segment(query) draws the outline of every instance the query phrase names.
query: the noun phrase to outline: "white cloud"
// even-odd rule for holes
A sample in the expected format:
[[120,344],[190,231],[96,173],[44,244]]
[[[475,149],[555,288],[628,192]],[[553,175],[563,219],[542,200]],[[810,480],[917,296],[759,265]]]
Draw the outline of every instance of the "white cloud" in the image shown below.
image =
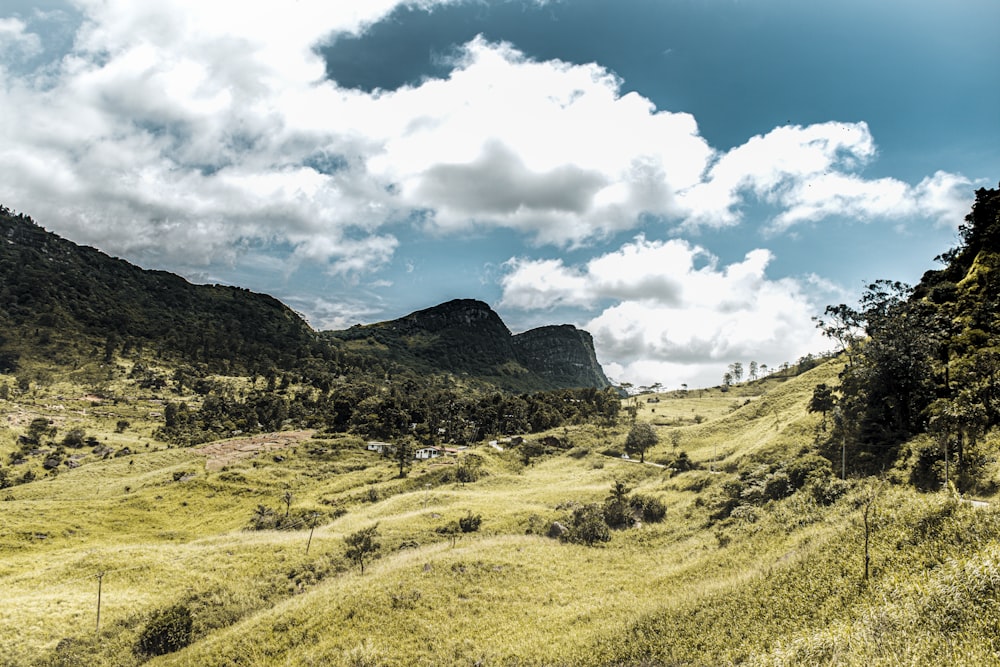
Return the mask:
[[38,55],[42,50],[41,38],[36,34],[27,30],[25,22],[18,18],[0,18],[0,62],[18,59],[26,59]]
[[816,292],[824,288],[822,280],[770,279],[765,272],[773,257],[766,249],[751,250],[742,261],[723,266],[705,250],[681,240],[650,241],[640,237],[616,251],[595,258],[580,267],[567,267],[559,260],[511,259],[502,282],[504,290],[501,306],[517,309],[540,309],[571,305],[601,308],[599,314],[581,325],[593,334],[599,358],[607,361],[610,375],[640,383],[662,382],[670,386],[718,384],[728,363],[756,361],[776,365],[828,348],[810,318],[819,313]]
[[894,178],[866,179],[854,172],[869,163],[878,154],[867,123],[829,123],[805,126],[785,126],[755,137],[719,157],[708,171],[703,182],[681,194],[680,201],[689,212],[684,224],[689,227],[701,225],[721,227],[737,224],[743,219],[739,208],[750,199],[767,203],[781,210],[766,226],[770,232],[783,232],[795,225],[831,217],[847,217],[863,221],[884,220],[931,219],[947,225],[957,225],[968,206],[971,181],[961,176],[940,171],[913,187]]
[[[755,196],[780,208],[770,228],[779,230],[834,214],[904,220],[906,216],[951,217],[963,178],[942,172],[913,187],[891,179],[865,180],[854,172],[877,154],[865,123],[780,127],[722,155],[707,145],[691,115],[660,110],[637,92],[621,93],[621,80],[601,65],[531,60],[510,45],[476,38],[460,49],[448,76],[392,91],[346,90],[327,80],[316,45],[343,32],[357,32],[386,16],[401,0],[332,3],[325,0],[243,3],[239,10],[200,0],[164,0],[155,3],[77,0],[82,16],[71,51],[26,74],[0,68],[0,176],[10,205],[23,208],[70,238],[138,259],[151,258],[178,268],[237,259],[244,240],[291,244],[293,261],[325,262],[331,272],[367,271],[386,263],[397,245],[392,228],[414,212],[436,234],[461,234],[477,228],[508,227],[538,244],[577,247],[638,226],[645,213],[691,226],[736,224],[742,203]],[[0,41],[35,56],[41,52],[37,36],[21,18],[0,18]],[[438,1],[409,3],[429,8]]]
[[453,232],[483,225],[513,228],[544,244],[575,245],[635,226],[642,212],[677,217],[682,211],[673,201],[676,190],[695,185],[713,152],[698,132],[691,115],[657,111],[649,101],[633,93],[620,95],[620,81],[601,66],[530,61],[508,44],[492,44],[479,37],[465,46],[456,68],[447,79],[430,81],[365,100],[365,116],[384,122],[383,150],[367,162],[370,172],[399,186],[400,201],[412,208],[432,210],[431,223],[438,231]]

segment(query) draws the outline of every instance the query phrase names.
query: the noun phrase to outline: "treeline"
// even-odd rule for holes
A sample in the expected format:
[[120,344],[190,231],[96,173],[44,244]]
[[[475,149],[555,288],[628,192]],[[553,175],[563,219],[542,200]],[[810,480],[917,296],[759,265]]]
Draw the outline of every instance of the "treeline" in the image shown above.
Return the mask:
[[[837,341],[847,363],[837,388],[817,387],[813,408],[833,416],[833,426],[824,453],[834,462],[858,473],[873,473],[903,464],[913,484],[932,489],[945,482],[945,475],[962,490],[974,487],[988,459],[981,446],[983,436],[1000,422],[1000,191],[993,189],[979,189],[974,206],[959,229],[960,244],[937,258],[946,268],[927,272],[916,287],[884,280],[869,285],[856,308],[842,304],[828,307],[819,324],[826,335]],[[932,437],[912,440],[921,433]]]
[[327,389],[297,386],[294,390],[287,381],[268,382],[241,396],[224,387],[209,386],[199,408],[193,409],[183,402],[170,402],[165,406],[163,427],[158,430],[157,437],[180,444],[191,444],[243,433],[278,430],[284,427],[316,428],[330,432],[351,432],[370,439],[391,440],[410,435],[423,444],[474,442],[490,436],[539,432],[566,424],[593,423],[614,424],[620,407],[619,397],[613,389],[568,389],[517,395],[498,392],[478,393],[408,380],[381,384],[354,382]]

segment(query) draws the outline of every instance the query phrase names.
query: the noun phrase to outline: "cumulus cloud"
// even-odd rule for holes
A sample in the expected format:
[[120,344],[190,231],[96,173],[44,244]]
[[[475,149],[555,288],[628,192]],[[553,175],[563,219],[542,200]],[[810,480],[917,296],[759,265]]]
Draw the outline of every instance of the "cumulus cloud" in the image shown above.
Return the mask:
[[[725,226],[741,222],[741,205],[756,197],[781,209],[769,225],[773,232],[833,215],[902,219],[908,215],[951,219],[964,178],[941,172],[914,186],[890,179],[866,180],[855,172],[877,155],[873,139],[865,123],[836,123],[778,128],[722,154],[705,142],[692,115],[661,110],[636,92],[623,93],[618,77],[601,65],[532,60],[509,44],[477,38],[457,49],[449,75],[391,91],[349,91],[328,80],[316,46],[347,32],[359,32],[387,15],[401,0],[350,2],[243,3],[239,12],[196,0],[165,0],[155,3],[77,0],[81,18],[70,50],[26,73],[0,68],[0,101],[6,113],[0,132],[0,173],[11,205],[23,207],[72,238],[139,259],[151,257],[175,266],[238,261],[244,240],[291,244],[293,261],[319,261],[333,274],[372,270],[389,260],[397,245],[393,226],[418,220],[430,232],[455,235],[474,229],[508,228],[537,243],[576,248],[635,227],[650,216],[673,224]],[[28,19],[0,18],[0,40],[8,51],[38,56],[42,49]],[[429,8],[437,1],[408,2]]]
[[847,217],[863,221],[884,220],[930,219],[946,225],[957,225],[967,208],[971,181],[960,175],[939,172],[914,186],[893,178],[867,179],[855,173],[878,155],[874,140],[866,123],[841,123],[832,122],[805,126],[789,126],[776,128],[765,135],[759,135],[719,156],[708,170],[703,181],[682,194],[681,203],[689,210],[684,225],[720,227],[735,225],[742,221],[740,207],[749,201],[762,201],[780,210],[765,226],[769,232],[783,232],[795,225],[831,217]]
[[[0,129],[0,168],[8,204],[19,205],[62,233],[113,252],[178,267],[237,260],[246,239],[292,244],[296,261],[304,258],[327,263],[332,273],[372,269],[391,256],[396,240],[376,229],[395,220],[393,203],[382,182],[365,173],[366,137],[356,126],[337,129],[336,112],[348,95],[324,80],[325,69],[313,47],[332,33],[361,30],[396,7],[397,0],[356,3],[299,2],[288,6],[265,2],[244,3],[238,13],[211,3],[176,0],[152,3],[82,1],[77,4],[83,16],[70,51],[26,74],[0,68],[0,99],[6,118]],[[18,19],[4,19],[0,26],[0,39],[39,52],[26,23]]]
[[28,59],[41,53],[42,49],[41,39],[38,35],[27,30],[26,24],[18,18],[0,18],[0,59],[9,62]]
[[713,153],[689,114],[660,111],[636,93],[620,94],[620,80],[598,64],[576,65],[557,61],[537,62],[528,59],[511,46],[477,38],[464,46],[450,77],[380,95],[375,106],[406,124],[387,132],[383,152],[368,162],[370,171],[399,185],[400,201],[413,208],[431,209],[430,225],[448,233],[486,224],[519,230],[540,243],[575,245],[635,226],[641,213],[677,217],[684,213],[674,200],[677,192],[697,184]]
[[613,376],[643,383],[661,382],[669,386],[718,384],[727,363],[755,361],[776,365],[828,348],[810,319],[818,313],[817,294],[829,292],[820,279],[770,279],[765,271],[774,258],[769,250],[751,250],[742,261],[723,266],[708,251],[682,240],[650,241],[641,236],[617,250],[597,257],[580,266],[567,266],[560,260],[512,259],[502,280],[504,290],[501,306],[517,309],[542,309],[568,305],[584,306],[600,312],[582,326],[593,334],[599,358],[613,361],[608,368]]

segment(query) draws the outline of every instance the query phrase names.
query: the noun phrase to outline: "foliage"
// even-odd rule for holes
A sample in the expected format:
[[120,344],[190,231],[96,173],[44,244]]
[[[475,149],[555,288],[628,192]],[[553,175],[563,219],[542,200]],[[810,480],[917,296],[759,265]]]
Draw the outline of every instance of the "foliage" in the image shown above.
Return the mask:
[[361,570],[361,574],[364,574],[365,561],[379,552],[381,548],[381,543],[376,540],[379,538],[378,523],[369,527],[360,530],[345,537],[344,540],[347,547],[344,556],[358,564]]
[[644,457],[647,450],[655,446],[658,442],[658,437],[652,425],[645,422],[636,422],[631,428],[626,438],[625,445],[625,451],[630,454],[639,453],[641,462],[644,462]]
[[978,463],[964,455],[986,431],[1000,423],[1000,323],[995,316],[1000,304],[1000,246],[995,245],[1000,227],[1000,191],[979,189],[973,208],[960,230],[961,244],[938,258],[947,265],[941,270],[927,272],[915,289],[898,282],[879,280],[868,286],[857,309],[843,304],[827,307],[827,320],[818,322],[825,334],[838,341],[849,360],[840,378],[838,410],[826,453],[832,460],[843,446],[852,470],[868,474],[891,466],[906,453],[899,446],[916,435],[932,431],[940,443],[937,454],[925,448],[923,470],[944,459],[946,450],[955,453],[957,470],[965,473],[964,488],[976,485],[979,476],[971,469]]
[[609,495],[605,500],[602,509],[605,523],[612,528],[623,528],[632,525],[632,518],[629,494],[631,490],[621,480],[616,480],[612,487]]
[[458,524],[461,532],[466,533],[475,532],[479,530],[482,522],[482,516],[479,514],[473,514],[469,511],[467,514],[459,519]]
[[717,500],[713,517],[717,519],[728,517],[741,507],[761,506],[770,501],[777,501],[788,497],[803,487],[808,487],[814,499],[822,504],[828,504],[836,500],[846,489],[834,480],[830,461],[820,456],[809,453],[789,460],[749,460],[742,464],[738,475],[723,485],[721,498]]
[[184,605],[175,605],[155,612],[143,628],[136,645],[136,652],[152,656],[164,655],[181,649],[188,645],[192,640],[193,619],[189,608]]
[[819,383],[815,388],[808,407],[809,412],[820,412],[823,418],[822,425],[822,429],[826,431],[827,414],[833,410],[836,404],[835,396],[832,389],[824,383]]
[[636,514],[640,517],[643,522],[654,523],[662,521],[666,517],[667,508],[664,502],[655,496],[640,494],[633,494],[629,500],[629,505]]
[[611,538],[610,532],[604,517],[604,509],[600,504],[592,503],[574,508],[569,524],[568,530],[562,538],[566,541],[580,543],[590,546],[600,542],[608,542]]

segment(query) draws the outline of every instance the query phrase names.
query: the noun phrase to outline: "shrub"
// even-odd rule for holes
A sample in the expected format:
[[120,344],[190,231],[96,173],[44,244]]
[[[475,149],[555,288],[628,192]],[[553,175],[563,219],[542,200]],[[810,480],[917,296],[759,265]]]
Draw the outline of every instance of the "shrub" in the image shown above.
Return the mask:
[[474,515],[469,512],[466,516],[459,519],[459,525],[461,532],[466,533],[475,532],[479,530],[482,520],[482,516],[478,514]]
[[192,637],[193,620],[189,608],[184,605],[175,605],[155,612],[140,634],[136,647],[136,651],[141,654],[155,656],[162,655],[176,651],[190,644]]
[[73,448],[79,448],[84,446],[86,434],[83,428],[74,428],[67,432],[62,441],[62,446]]
[[599,542],[606,542],[611,540],[610,530],[604,519],[604,512],[601,505],[594,503],[578,507],[573,512],[568,529],[562,538],[567,541],[585,544],[589,546]]
[[636,494],[631,497],[630,504],[633,510],[646,522],[653,523],[662,521],[665,516],[667,510],[666,506],[660,499],[655,497]]
[[610,527],[615,528],[622,528],[631,525],[633,521],[629,505],[629,490],[623,482],[617,480],[612,487],[611,492],[605,501],[603,507],[603,515],[605,523]]

